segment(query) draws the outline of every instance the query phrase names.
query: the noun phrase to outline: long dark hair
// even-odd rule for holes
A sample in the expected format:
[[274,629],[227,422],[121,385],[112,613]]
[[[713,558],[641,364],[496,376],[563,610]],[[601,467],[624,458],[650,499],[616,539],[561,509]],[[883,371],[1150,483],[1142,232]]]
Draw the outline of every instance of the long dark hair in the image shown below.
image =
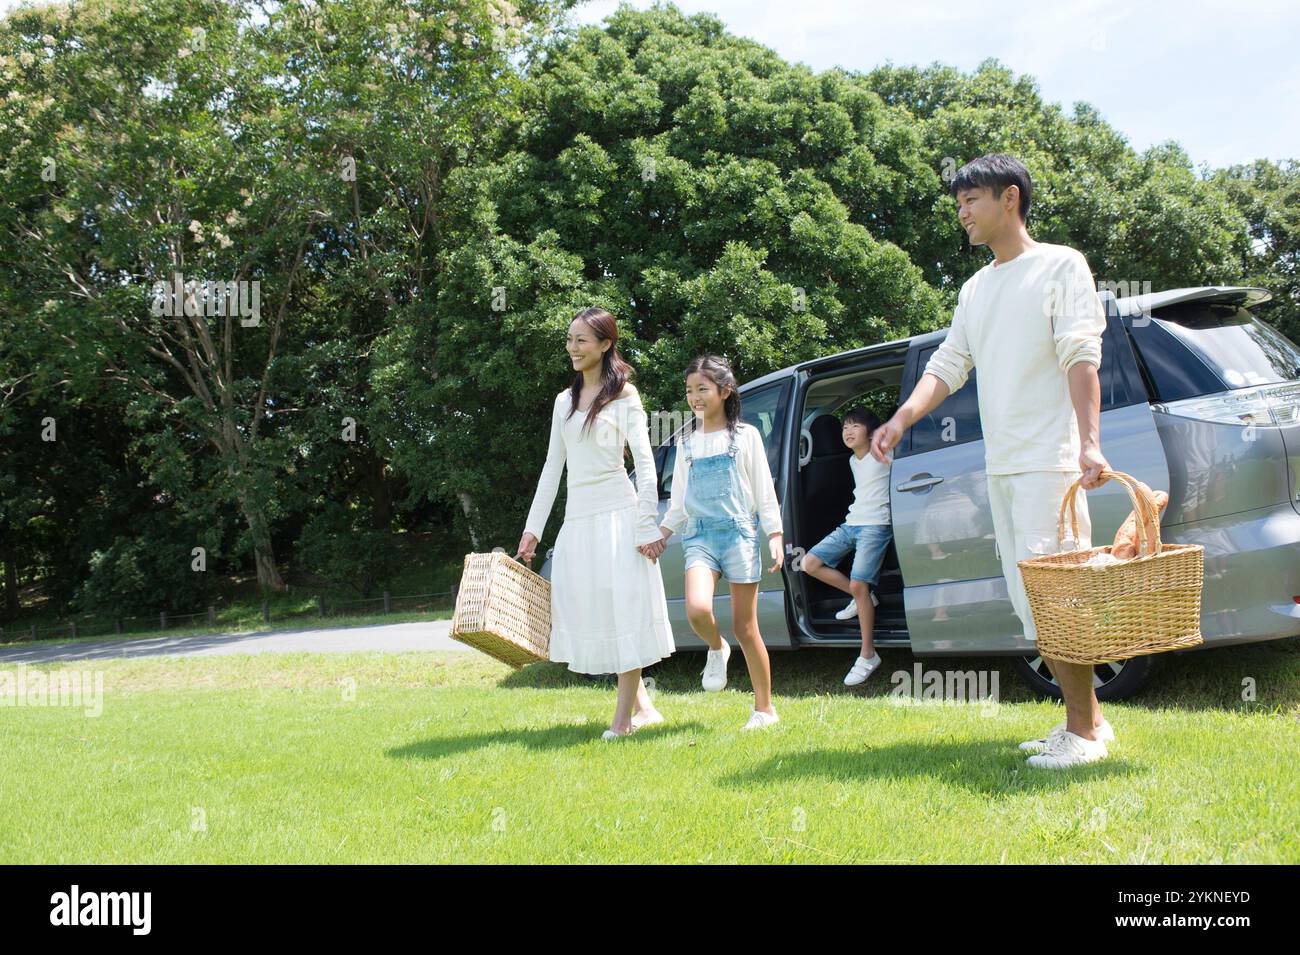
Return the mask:
[[[728,430],[733,438],[740,420],[741,406],[737,379],[730,364],[726,358],[711,354],[705,354],[692,359],[686,368],[683,376],[685,380],[692,374],[697,373],[701,374],[713,382],[720,392],[727,388],[731,389],[730,393],[724,400],[724,410],[726,417]],[[698,418],[692,416],[690,429],[683,436],[688,438],[698,427]]]
[[[599,341],[609,340],[614,344],[602,354],[602,381],[600,390],[587,412],[583,430],[592,426],[602,408],[621,394],[626,383],[635,379],[635,369],[625,361],[617,351],[618,331],[616,319],[611,313],[602,308],[592,306],[576,314],[573,320],[581,320],[591,328]],[[571,417],[578,408],[580,395],[585,375],[580,371],[575,373],[570,386],[571,404],[567,417]]]

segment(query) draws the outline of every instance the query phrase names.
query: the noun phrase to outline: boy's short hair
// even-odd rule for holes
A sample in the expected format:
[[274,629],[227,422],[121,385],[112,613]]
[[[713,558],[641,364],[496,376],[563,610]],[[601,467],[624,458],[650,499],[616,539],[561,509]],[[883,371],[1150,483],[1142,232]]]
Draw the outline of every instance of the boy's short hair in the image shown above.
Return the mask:
[[983,156],[965,164],[957,172],[950,185],[951,194],[955,198],[960,190],[987,187],[991,189],[995,198],[1000,197],[1008,186],[1015,185],[1019,191],[1019,213],[1022,220],[1026,221],[1030,208],[1033,188],[1031,179],[1027,169],[1019,160],[1006,154],[997,153]]
[[868,431],[872,432],[881,425],[881,421],[876,414],[863,406],[858,405],[848,410],[844,415],[843,423],[860,423],[867,427]]

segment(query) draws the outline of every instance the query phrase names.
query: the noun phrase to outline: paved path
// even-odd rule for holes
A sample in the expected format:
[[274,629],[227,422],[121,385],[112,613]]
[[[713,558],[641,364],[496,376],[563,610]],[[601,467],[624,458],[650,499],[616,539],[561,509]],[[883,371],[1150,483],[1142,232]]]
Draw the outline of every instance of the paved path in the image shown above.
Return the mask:
[[339,628],[257,632],[248,634],[225,634],[95,641],[0,648],[0,664],[41,663],[146,656],[203,656],[289,652],[344,652],[367,651],[398,652],[471,649],[449,637],[450,620]]

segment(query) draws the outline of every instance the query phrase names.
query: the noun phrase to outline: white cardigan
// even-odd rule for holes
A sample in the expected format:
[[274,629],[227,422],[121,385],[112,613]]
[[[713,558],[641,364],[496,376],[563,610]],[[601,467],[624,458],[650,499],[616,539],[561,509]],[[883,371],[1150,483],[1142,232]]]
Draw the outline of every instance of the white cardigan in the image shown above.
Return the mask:
[[[633,505],[638,508],[636,545],[651,543],[663,538],[657,524],[658,500],[657,475],[649,438],[648,420],[638,391],[627,383],[621,396],[604,405],[590,429],[582,430],[588,413],[581,409],[565,420],[572,402],[568,388],[557,395],[553,404],[548,452],[524,529],[540,540],[567,464],[568,473],[565,518],[579,517]],[[624,465],[623,449],[625,444],[631,449],[637,480],[634,488]]]
[[[745,504],[749,513],[758,512],[763,532],[768,535],[783,531],[780,508],[761,435],[755,426],[740,421],[736,429],[737,461],[745,494]],[[690,469],[679,441],[676,447],[676,453],[669,506],[661,525],[677,534],[685,525],[689,516],[686,510],[687,489]],[[694,458],[703,440],[712,438],[716,434],[726,435],[725,428],[722,432],[703,434],[693,431],[691,451]],[[713,439],[722,444],[724,454],[729,446],[729,437]]]

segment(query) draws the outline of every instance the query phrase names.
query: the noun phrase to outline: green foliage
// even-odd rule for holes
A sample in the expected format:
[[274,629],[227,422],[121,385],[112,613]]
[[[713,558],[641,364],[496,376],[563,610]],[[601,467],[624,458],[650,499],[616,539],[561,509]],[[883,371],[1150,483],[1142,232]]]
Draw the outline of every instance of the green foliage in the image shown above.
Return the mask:
[[152,511],[136,515],[133,532],[115,537],[91,554],[84,579],[73,598],[73,607],[80,612],[108,616],[149,616],[163,610],[188,614],[203,606],[216,594],[212,572],[193,569],[192,548],[201,545],[204,536],[200,528],[186,525],[164,511]]
[[365,508],[353,508],[328,502],[324,508],[306,524],[299,539],[298,546],[305,569],[333,586],[350,589],[362,598],[369,598],[398,572],[402,563],[392,533],[386,529],[375,528],[372,514]]

